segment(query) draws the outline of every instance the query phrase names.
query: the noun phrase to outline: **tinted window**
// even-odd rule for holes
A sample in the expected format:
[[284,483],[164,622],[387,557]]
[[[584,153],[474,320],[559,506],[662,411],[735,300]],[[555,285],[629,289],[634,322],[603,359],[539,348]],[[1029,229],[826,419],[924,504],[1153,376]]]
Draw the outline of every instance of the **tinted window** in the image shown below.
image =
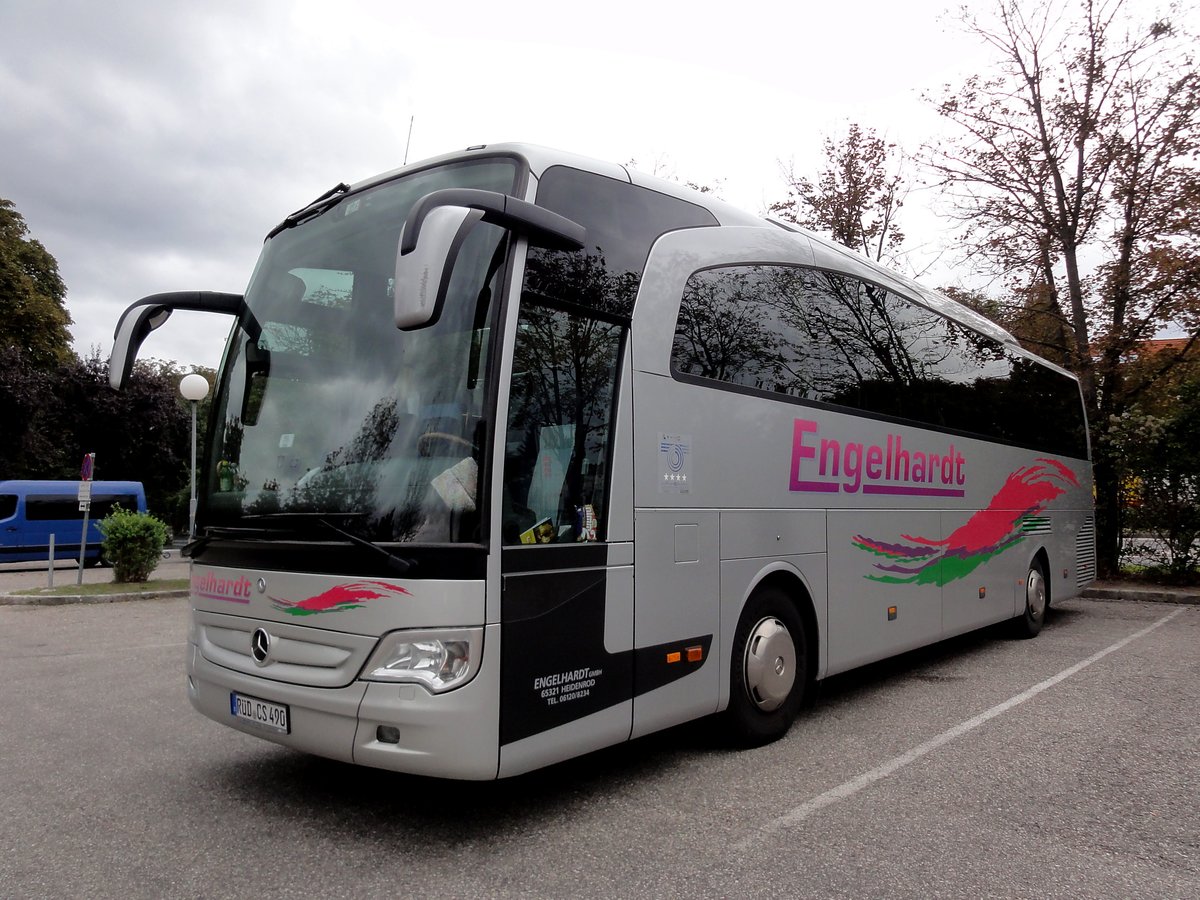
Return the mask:
[[82,518],[82,514],[78,509],[78,499],[74,496],[27,496],[26,501],[26,520],[31,521],[40,521]]
[[553,167],[545,171],[537,192],[537,204],[564,216],[585,227],[587,234],[585,250],[568,252],[530,249],[526,275],[526,289],[542,296],[586,305],[593,309],[629,318],[649,249],[660,235],[676,229],[716,225],[715,217],[702,207],[621,181],[565,167]]
[[15,515],[17,504],[17,496],[9,494],[0,494],[0,520],[10,518]]
[[[1076,458],[1088,456],[1080,393],[1074,380],[1015,353],[1000,344],[878,286],[839,274],[795,267],[745,266],[708,270],[692,275],[685,290],[673,346],[673,370],[680,374],[723,381],[746,388],[908,420],[943,429],[966,432]],[[1029,415],[1031,410],[1054,427],[1037,427]]]
[[515,346],[506,439],[502,532],[505,543],[549,543],[602,540],[614,386],[624,326],[525,302],[522,306]]

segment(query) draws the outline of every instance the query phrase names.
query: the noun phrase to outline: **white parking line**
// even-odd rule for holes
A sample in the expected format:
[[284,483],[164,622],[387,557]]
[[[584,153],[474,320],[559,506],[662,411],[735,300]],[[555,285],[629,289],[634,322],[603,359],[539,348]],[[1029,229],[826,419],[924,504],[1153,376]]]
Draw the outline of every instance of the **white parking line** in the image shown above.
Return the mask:
[[1061,682],[1103,658],[1160,627],[1183,613],[1184,609],[1180,608],[1142,629],[1099,651],[1095,654],[974,717],[947,730],[931,739],[836,787],[797,806],[785,814],[768,823],[737,845],[738,849],[746,849],[754,845],[759,836],[799,824],[817,811],[853,796],[870,785],[887,777],[904,767]]

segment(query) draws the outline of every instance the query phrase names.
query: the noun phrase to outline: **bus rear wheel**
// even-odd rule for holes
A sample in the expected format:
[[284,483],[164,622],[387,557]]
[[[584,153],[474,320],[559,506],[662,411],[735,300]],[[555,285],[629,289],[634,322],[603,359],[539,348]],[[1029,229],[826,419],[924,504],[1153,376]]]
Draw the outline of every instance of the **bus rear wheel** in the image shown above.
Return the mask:
[[731,663],[731,694],[726,715],[730,730],[740,744],[758,746],[775,740],[786,734],[803,702],[808,686],[808,646],[804,623],[794,604],[785,592],[777,588],[767,587],[755,592],[747,602],[735,633]]
[[1049,589],[1042,565],[1039,560],[1033,560],[1030,565],[1025,582],[1025,601],[1023,613],[1014,622],[1017,636],[1023,638],[1033,638],[1042,630],[1049,601]]

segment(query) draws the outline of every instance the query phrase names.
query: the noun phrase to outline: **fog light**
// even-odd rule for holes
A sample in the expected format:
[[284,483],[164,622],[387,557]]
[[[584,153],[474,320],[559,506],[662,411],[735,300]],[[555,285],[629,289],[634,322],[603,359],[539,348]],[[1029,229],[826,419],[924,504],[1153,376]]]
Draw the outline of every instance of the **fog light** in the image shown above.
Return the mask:
[[394,744],[398,744],[400,739],[400,732],[398,727],[381,725],[377,727],[377,740],[382,743]]

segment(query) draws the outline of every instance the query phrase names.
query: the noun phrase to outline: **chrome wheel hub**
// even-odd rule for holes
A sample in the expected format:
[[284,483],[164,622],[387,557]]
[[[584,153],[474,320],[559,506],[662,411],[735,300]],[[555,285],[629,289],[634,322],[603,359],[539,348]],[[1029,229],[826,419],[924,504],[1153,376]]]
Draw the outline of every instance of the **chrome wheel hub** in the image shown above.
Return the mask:
[[744,661],[745,687],[750,700],[762,711],[770,712],[780,707],[790,694],[795,683],[797,674],[797,654],[793,639],[785,625],[776,617],[767,617],[758,622],[752,630],[747,640]]
[[1035,621],[1041,621],[1046,608],[1046,584],[1042,575],[1038,570],[1034,569],[1029,571],[1026,587],[1027,609],[1028,615]]

